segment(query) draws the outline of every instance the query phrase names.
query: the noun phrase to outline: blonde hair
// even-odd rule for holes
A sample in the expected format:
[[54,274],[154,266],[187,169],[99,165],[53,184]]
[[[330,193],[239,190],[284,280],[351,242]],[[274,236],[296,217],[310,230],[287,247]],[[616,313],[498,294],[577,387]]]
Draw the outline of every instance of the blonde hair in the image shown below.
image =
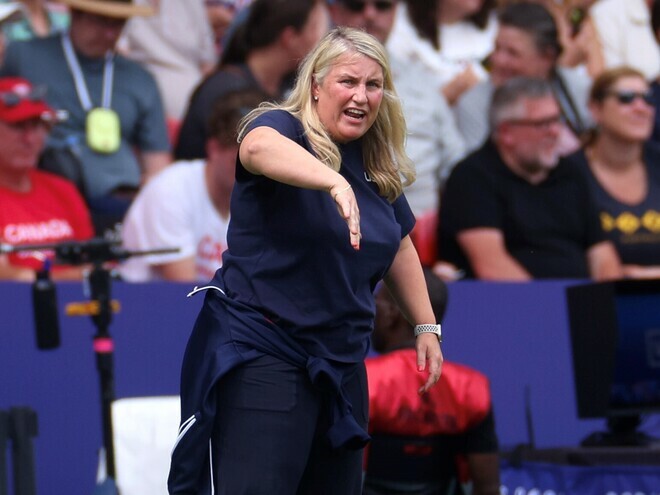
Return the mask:
[[374,37],[360,30],[344,27],[337,27],[329,32],[305,58],[299,68],[295,85],[289,97],[280,104],[264,103],[247,115],[241,123],[239,131],[239,143],[244,136],[249,125],[260,115],[272,109],[280,109],[289,112],[300,120],[313,150],[321,161],[334,170],[339,171],[341,164],[341,156],[338,146],[331,138],[318,116],[313,103],[312,87],[315,81],[320,86],[340,56],[347,54],[358,54],[366,56],[377,62],[383,70],[383,98],[375,121],[363,137],[363,154],[366,171],[378,187],[381,195],[392,201],[402,194],[403,188],[415,181],[414,166],[405,151],[406,125],[400,101],[394,88],[390,67],[384,48]]

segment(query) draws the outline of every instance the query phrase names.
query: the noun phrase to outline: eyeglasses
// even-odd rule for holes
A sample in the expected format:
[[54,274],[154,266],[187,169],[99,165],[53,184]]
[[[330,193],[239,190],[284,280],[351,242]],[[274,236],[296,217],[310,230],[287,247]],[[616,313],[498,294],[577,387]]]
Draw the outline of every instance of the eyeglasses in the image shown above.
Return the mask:
[[653,95],[651,91],[642,92],[628,91],[613,91],[605,93],[605,96],[611,96],[615,97],[620,104],[626,105],[630,105],[638,98],[642,99],[647,105],[654,106],[654,100]]
[[366,1],[356,0],[341,0],[341,3],[349,10],[356,13],[363,12],[368,4],[372,5],[380,12],[385,12],[391,10],[394,6],[394,2],[385,0]]
[[517,119],[507,120],[501,123],[516,126],[521,126],[532,127],[536,129],[543,130],[547,130],[551,128],[556,125],[560,124],[564,121],[560,115],[556,115],[542,119]]
[[28,100],[34,102],[40,102],[44,100],[46,95],[46,86],[35,86],[28,92],[16,92],[12,91],[4,92],[0,92],[0,102],[7,107],[14,107],[18,105],[23,101]]

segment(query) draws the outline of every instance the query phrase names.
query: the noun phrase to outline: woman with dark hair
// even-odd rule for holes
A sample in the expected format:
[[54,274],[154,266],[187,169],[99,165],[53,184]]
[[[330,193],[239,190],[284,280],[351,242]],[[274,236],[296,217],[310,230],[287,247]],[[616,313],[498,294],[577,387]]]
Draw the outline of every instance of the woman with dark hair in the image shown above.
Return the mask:
[[388,41],[388,50],[400,57],[420,59],[438,79],[438,84],[447,100],[450,104],[456,101],[461,94],[475,83],[485,77],[485,71],[482,64],[492,49],[497,25],[494,13],[495,0],[406,0],[400,3],[394,27]]
[[324,0],[255,0],[249,7],[249,12],[243,22],[238,25],[225,46],[217,69],[198,86],[191,97],[179,134],[175,154],[176,160],[204,158],[206,141],[208,132],[207,125],[214,102],[230,91],[246,88],[260,89],[276,100],[282,97],[299,62],[327,31],[329,22]]
[[622,261],[625,275],[632,278],[660,278],[660,197],[660,148],[648,142],[653,127],[654,111],[649,85],[641,72],[626,66],[603,72],[595,81],[591,89],[589,105],[597,126],[588,139],[583,149],[570,157],[586,174],[595,201],[600,212],[601,226],[615,244]]

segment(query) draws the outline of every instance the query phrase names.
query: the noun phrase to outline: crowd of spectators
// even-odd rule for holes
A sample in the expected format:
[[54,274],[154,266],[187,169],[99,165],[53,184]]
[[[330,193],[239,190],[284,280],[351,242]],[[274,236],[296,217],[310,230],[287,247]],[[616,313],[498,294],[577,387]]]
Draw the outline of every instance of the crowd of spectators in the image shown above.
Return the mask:
[[[658,108],[660,96],[659,2],[639,0],[423,0],[191,0],[184,6],[175,0],[23,0],[16,2],[0,0],[0,28],[3,53],[0,77],[20,77],[47,90],[45,102],[69,116],[52,127],[39,160],[39,168],[71,180],[85,200],[98,236],[123,226],[136,237],[134,221],[125,222],[128,209],[151,178],[172,167],[173,160],[208,160],[211,119],[216,104],[238,91],[260,92],[264,100],[277,100],[288,92],[297,65],[330,25],[342,24],[366,30],[386,46],[408,126],[407,152],[416,165],[417,179],[405,192],[420,225],[413,234],[425,262],[449,281],[460,276],[518,278],[496,269],[490,243],[476,242],[488,260],[486,271],[476,270],[464,245],[465,231],[499,228],[506,254],[521,250],[541,271],[527,270],[530,277],[600,277],[591,269],[572,271],[554,270],[556,263],[546,257],[560,229],[546,225],[526,234],[520,223],[536,223],[537,217],[531,212],[509,224],[507,203],[503,198],[511,199],[503,184],[489,184],[490,189],[468,174],[466,163],[479,163],[485,174],[495,174],[482,155],[499,149],[502,136],[517,134],[531,150],[554,140],[553,153],[586,172],[586,197],[557,200],[564,205],[584,201],[598,213],[597,223],[617,248],[626,277],[654,276],[658,261],[644,256],[627,241],[638,238],[649,250],[657,245],[648,231],[657,194],[655,147],[660,135]],[[520,78],[546,80],[559,112],[557,125],[528,117],[534,98],[521,98],[495,129],[491,102],[496,91]],[[620,66],[636,72],[630,103],[610,97],[610,89],[594,100],[594,81]],[[604,156],[626,159],[630,195],[608,190],[598,165]],[[184,248],[145,234],[152,227],[137,235],[152,248]],[[609,132],[609,122],[636,129],[633,141],[626,129]],[[605,195],[618,207],[610,211],[602,205]],[[515,168],[508,179],[527,181]],[[625,242],[610,234],[627,229]],[[200,245],[183,251],[203,253],[209,250]],[[135,279],[170,278],[152,273]],[[622,188],[620,174],[608,178]],[[494,195],[485,212],[487,190]],[[609,175],[624,173],[610,164]],[[589,254],[591,240],[581,250]],[[580,262],[590,266],[588,256]]]
[[129,16],[151,16],[155,10],[150,6],[141,6],[125,3],[100,2],[101,8],[88,8],[96,3],[85,0],[62,0],[62,4],[71,6],[69,27],[53,36],[36,36],[28,40],[9,43],[0,70],[0,77],[17,76],[47,88],[46,100],[52,107],[67,111],[68,118],[52,128],[42,159],[44,168],[74,181],[87,201],[98,232],[122,220],[140,185],[169,164],[170,156],[165,117],[159,90],[152,75],[140,65],[113,51]]

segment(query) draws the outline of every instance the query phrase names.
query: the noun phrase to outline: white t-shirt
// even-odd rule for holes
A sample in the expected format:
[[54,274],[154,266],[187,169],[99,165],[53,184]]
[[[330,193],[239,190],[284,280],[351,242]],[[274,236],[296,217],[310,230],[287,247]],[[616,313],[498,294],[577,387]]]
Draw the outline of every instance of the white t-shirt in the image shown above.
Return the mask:
[[468,22],[459,22],[455,24],[440,26],[439,41],[441,50],[437,51],[428,40],[422,39],[416,31],[409,18],[405,3],[399,2],[393,27],[386,44],[388,52],[401,60],[417,60],[433,74],[437,80],[438,87],[441,88],[466,69],[468,65],[472,67],[478,78],[483,80],[486,76],[486,72],[481,63],[492,51],[497,28],[497,21],[494,15],[489,19],[489,23],[484,30],[479,29],[474,25]]
[[642,72],[649,81],[655,80],[660,73],[660,49],[655,39],[651,25],[649,8],[643,0],[600,0],[592,5],[589,12],[598,32],[603,49],[606,68],[612,68],[622,65],[628,65]]
[[222,218],[213,205],[207,191],[204,160],[176,162],[150,180],[140,192],[129,209],[123,224],[122,233],[124,249],[133,250],[148,250],[177,247],[181,249],[177,253],[130,257],[120,268],[120,273],[125,280],[132,282],[142,282],[154,280],[158,278],[152,266],[175,261],[194,256],[197,281],[209,281],[221,264],[221,254],[225,250],[229,218]]
[[498,28],[498,21],[493,13],[489,19],[484,29],[481,29],[474,24],[468,21],[462,21],[451,24],[444,24],[440,26],[440,45],[442,53],[447,60],[454,62],[474,62],[480,64],[492,53]]

